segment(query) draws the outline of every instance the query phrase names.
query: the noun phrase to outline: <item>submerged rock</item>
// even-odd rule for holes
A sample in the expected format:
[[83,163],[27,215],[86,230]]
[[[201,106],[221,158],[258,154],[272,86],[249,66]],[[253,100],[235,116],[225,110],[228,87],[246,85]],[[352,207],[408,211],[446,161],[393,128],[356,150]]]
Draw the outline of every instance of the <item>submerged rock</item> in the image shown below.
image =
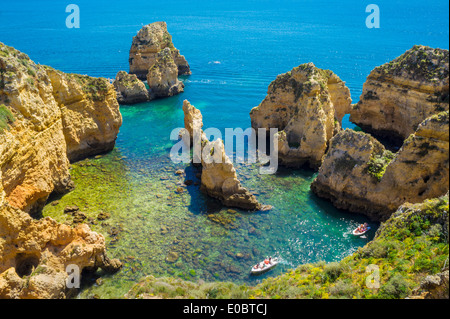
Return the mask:
[[167,30],[167,24],[164,22],[156,22],[144,26],[133,39],[129,55],[130,74],[135,74],[140,80],[146,80],[148,71],[157,61],[158,53],[167,48],[176,67],[176,75],[191,74],[189,65],[184,56],[180,54],[178,50],[173,45],[171,36]]
[[122,123],[122,118],[119,108],[114,87],[106,78],[94,78],[86,75],[68,74],[58,71],[49,67],[45,67],[53,88],[53,95],[61,111],[63,127],[68,157],[71,162],[77,161],[87,157],[103,153],[110,151],[114,148],[118,133]]
[[425,46],[416,45],[394,60],[375,68],[369,75],[363,87],[363,91],[359,101],[352,109],[350,120],[367,131],[379,136],[386,137],[396,141],[402,141],[415,131],[420,123],[428,117],[439,112],[449,110],[449,50],[435,49]]
[[138,79],[136,75],[128,73],[124,71],[119,71],[113,83],[117,93],[117,99],[120,104],[132,104],[149,101],[151,99],[150,94],[145,85],[142,81]]
[[349,129],[342,131],[333,138],[318,174],[311,186],[312,191],[318,195],[332,201],[335,206],[355,212],[366,214],[373,219],[380,220],[386,220],[403,202],[417,203],[429,198],[441,196],[448,191],[449,177],[449,115],[448,111],[431,116],[421,123],[414,134],[410,135],[398,152],[394,154],[386,150],[382,144],[368,134],[354,131]]
[[277,137],[278,141],[278,149],[279,163],[286,166],[300,167],[306,164],[314,168],[319,167],[330,140],[341,128],[341,122],[344,115],[350,112],[351,106],[350,91],[339,77],[331,71],[319,69],[313,63],[303,64],[284,74],[280,75],[270,84],[267,95],[260,105],[252,109],[250,113],[252,127],[256,130],[262,128],[266,129],[275,128],[279,130]]

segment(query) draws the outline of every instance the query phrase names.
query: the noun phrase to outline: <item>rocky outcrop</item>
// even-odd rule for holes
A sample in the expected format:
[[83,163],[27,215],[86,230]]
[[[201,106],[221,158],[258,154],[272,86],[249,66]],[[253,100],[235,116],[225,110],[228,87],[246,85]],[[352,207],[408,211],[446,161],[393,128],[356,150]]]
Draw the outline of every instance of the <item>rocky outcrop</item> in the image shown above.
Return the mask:
[[249,210],[262,210],[269,207],[263,207],[257,200],[254,195],[249,192],[246,188],[242,187],[240,182],[237,177],[236,171],[231,161],[225,152],[223,141],[220,138],[214,141],[206,143],[202,150],[202,163],[201,186],[201,190],[210,196],[221,200],[224,205]]
[[19,298],[23,299],[36,298],[48,299],[53,298],[65,298],[70,296],[74,291],[68,288],[66,284],[69,275],[66,271],[67,266],[76,265],[80,271],[85,270],[95,271],[99,267],[108,272],[115,272],[121,268],[121,262],[116,259],[109,259],[106,254],[105,247],[105,240],[103,236],[91,231],[86,224],[81,224],[74,228],[63,224],[59,224],[49,217],[39,220],[34,220],[26,213],[10,206],[5,204],[0,207],[0,259],[0,299],[9,298]]
[[201,150],[205,143],[209,142],[207,138],[202,129],[203,127],[203,121],[201,112],[191,104],[188,100],[184,100],[183,103],[184,120],[184,124],[185,128],[181,131],[180,135],[187,146],[194,147],[193,158],[193,162],[192,160],[194,166],[201,166]]
[[116,98],[116,93],[113,85],[105,78],[94,78],[86,75],[68,74],[58,71],[49,67],[45,67],[53,89],[53,96],[61,110],[61,115],[67,150],[67,156],[71,162],[77,161],[81,159],[101,153],[108,152],[114,148],[117,135],[122,124],[122,117],[119,110],[119,105]]
[[421,123],[414,134],[410,135],[398,152],[394,154],[386,150],[382,144],[368,134],[347,129],[337,134],[332,140],[317,177],[312,184],[311,189],[318,195],[332,201],[335,206],[355,212],[363,213],[376,220],[385,220],[404,202],[418,203],[428,198],[438,197],[448,192],[449,174],[449,115],[448,111],[431,116]]
[[449,299],[449,271],[448,269],[440,273],[434,275],[430,275],[426,276],[417,288],[413,291],[412,295],[407,298],[410,299]]
[[27,55],[0,43],[0,194],[0,198],[14,206],[27,212],[33,213],[41,209],[51,192],[64,193],[73,188],[69,172],[69,162],[112,149],[122,120],[113,86],[106,79],[62,73],[51,68],[35,64]]
[[154,64],[148,69],[147,78],[147,83],[152,96],[157,97],[166,97],[175,95],[183,92],[184,88],[184,84],[178,80],[178,70],[173,58],[172,54],[169,48],[165,48],[156,54],[156,59]]
[[133,39],[129,55],[130,74],[136,74],[139,79],[144,80],[146,79],[148,71],[157,61],[157,56],[159,52],[166,48],[169,49],[177,69],[177,75],[191,74],[190,68],[184,56],[180,54],[178,50],[173,45],[171,36],[167,30],[167,24],[164,22],[156,22],[147,25],[142,28]]
[[330,140],[341,128],[341,122],[344,115],[350,112],[351,106],[350,91],[339,77],[331,71],[319,69],[312,62],[295,68],[289,72],[278,76],[269,86],[267,95],[260,105],[250,111],[251,124],[254,129],[264,128],[268,130],[273,127],[278,129],[278,148],[279,164],[297,167],[307,164],[316,169],[321,163]]
[[143,82],[137,78],[135,74],[129,74],[124,71],[119,71],[113,83],[117,93],[117,99],[120,104],[132,104],[144,102],[149,101],[151,97],[148,90]]
[[[193,163],[201,164],[201,190],[210,196],[219,199],[225,206],[236,207],[247,210],[267,210],[271,208],[270,206],[262,205],[257,201],[256,197],[249,192],[246,188],[242,187],[240,182],[237,177],[236,171],[231,161],[225,152],[224,144],[222,140],[209,141],[202,130],[203,125],[201,112],[185,99],[183,105],[185,129],[180,134],[185,142],[190,137],[189,145],[194,147],[194,158]],[[199,151],[196,155],[196,149]]]
[[59,298],[67,296],[65,266],[75,264],[82,270],[100,267],[107,271],[114,271],[120,268],[120,261],[108,259],[105,252],[105,242],[103,236],[93,233],[85,224],[74,229],[64,225],[59,225],[51,219],[34,220],[29,216],[40,211],[51,193],[65,193],[74,187],[69,171],[70,161],[107,151],[113,148],[122,120],[114,88],[106,79],[64,73],[45,66],[35,64],[27,55],[0,43],[0,298]]
[[363,87],[363,91],[359,102],[352,107],[350,120],[365,130],[375,135],[389,138],[400,143],[417,129],[418,125],[429,116],[439,112],[449,110],[449,50],[435,49],[429,47],[416,45],[397,58],[390,62],[375,68],[369,75]]

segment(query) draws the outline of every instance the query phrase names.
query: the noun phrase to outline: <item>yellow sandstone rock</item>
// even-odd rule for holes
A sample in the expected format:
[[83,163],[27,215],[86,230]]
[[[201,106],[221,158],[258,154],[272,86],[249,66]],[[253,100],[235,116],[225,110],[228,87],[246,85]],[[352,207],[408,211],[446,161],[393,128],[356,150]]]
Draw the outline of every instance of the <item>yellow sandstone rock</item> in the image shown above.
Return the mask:
[[225,152],[223,141],[219,139],[210,142],[202,130],[203,125],[201,112],[186,100],[183,104],[185,130],[181,134],[183,140],[190,136],[191,138],[191,143],[198,143],[198,154],[195,154],[196,149],[194,145],[194,159],[201,163],[202,174],[201,175],[201,190],[210,196],[221,200],[224,205],[249,210],[267,210],[271,208],[270,206],[261,205],[253,194],[243,187],[237,177],[236,171],[233,164]]
[[341,128],[341,122],[344,115],[350,112],[351,106],[350,91],[339,77],[331,71],[319,69],[312,63],[307,63],[295,68],[289,72],[278,76],[269,86],[267,95],[260,105],[252,109],[250,115],[253,129],[265,128],[267,131],[271,128],[278,128],[278,147],[279,163],[286,166],[300,167],[306,164],[314,168],[319,167],[330,140]]
[[15,207],[33,213],[40,210],[51,192],[64,193],[73,188],[69,172],[69,161],[75,161],[88,156],[111,150],[114,145],[122,120],[114,88],[106,79],[64,73],[45,66],[35,64],[27,55],[0,43],[0,67],[1,71],[0,82],[0,114],[7,114],[0,117],[0,191],[2,202],[7,201]]
[[81,273],[82,269],[94,270],[99,267],[109,272],[121,269],[121,262],[115,259],[111,260],[107,257],[105,250],[105,240],[103,236],[91,231],[86,224],[79,225],[75,228],[61,224],[48,217],[40,220],[34,220],[26,213],[6,204],[0,207],[0,298],[40,298],[44,299],[53,298],[67,298],[74,292],[67,288],[66,281],[69,275],[66,271],[66,267],[70,265],[76,265]]

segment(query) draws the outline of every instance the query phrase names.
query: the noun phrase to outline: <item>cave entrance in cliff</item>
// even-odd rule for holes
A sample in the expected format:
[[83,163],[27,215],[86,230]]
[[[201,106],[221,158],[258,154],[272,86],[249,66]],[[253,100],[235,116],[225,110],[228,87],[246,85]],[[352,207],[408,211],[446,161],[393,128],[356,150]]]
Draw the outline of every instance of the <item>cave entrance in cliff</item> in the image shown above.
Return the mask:
[[39,262],[39,258],[37,255],[31,254],[20,253],[16,255],[15,260],[15,269],[18,276],[22,278],[22,277],[31,275],[32,271],[38,266]]

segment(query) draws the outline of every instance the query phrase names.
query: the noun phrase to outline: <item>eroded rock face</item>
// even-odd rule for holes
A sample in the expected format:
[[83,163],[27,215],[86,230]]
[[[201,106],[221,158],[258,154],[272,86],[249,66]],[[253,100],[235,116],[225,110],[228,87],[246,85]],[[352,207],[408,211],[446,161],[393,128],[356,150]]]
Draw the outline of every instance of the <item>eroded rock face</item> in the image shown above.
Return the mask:
[[220,138],[212,142],[207,142],[203,148],[201,186],[201,190],[210,196],[221,200],[224,205],[233,207],[237,207],[248,210],[261,210],[263,207],[251,193],[246,188],[242,187],[237,177],[236,171],[231,161],[225,152],[223,141]]
[[71,292],[66,285],[67,274],[66,267],[72,265],[78,266],[81,274],[82,269],[94,270],[99,267],[108,272],[118,271],[122,265],[117,259],[109,259],[106,254],[105,247],[105,240],[103,236],[91,231],[85,223],[74,228],[57,222],[48,217],[40,220],[34,220],[26,213],[9,205],[5,204],[0,207],[0,260],[0,298],[67,298]]
[[376,68],[370,73],[363,87],[363,91],[359,102],[353,106],[350,120],[369,132],[376,135],[389,138],[400,143],[417,129],[418,125],[429,116],[439,112],[449,110],[449,51],[417,45],[392,61]]
[[2,115],[0,121],[0,198],[14,206],[27,212],[33,213],[40,210],[52,192],[64,193],[74,188],[69,173],[69,161],[74,161],[87,156],[107,151],[113,148],[122,119],[113,86],[105,79],[61,73],[51,68],[35,64],[27,55],[0,43],[0,107]]
[[382,144],[368,134],[351,130],[342,131],[333,138],[317,177],[311,185],[311,189],[318,195],[332,201],[335,206],[355,212],[363,213],[376,220],[385,220],[404,202],[418,203],[428,198],[438,197],[448,192],[449,178],[449,124],[447,111],[431,116],[421,123],[414,134],[410,135],[398,152],[394,154],[386,150]]
[[51,219],[33,220],[29,215],[40,211],[52,192],[64,193],[74,188],[69,173],[69,162],[112,149],[122,120],[114,88],[106,79],[64,73],[45,66],[37,65],[25,54],[0,43],[0,239],[0,298],[62,298],[67,296],[65,265],[75,264],[82,269],[93,269],[100,267],[107,271],[114,271],[120,268],[120,261],[108,259],[105,253],[105,244],[103,236],[91,232],[88,226],[82,225],[74,229],[57,223]]
[[424,278],[420,285],[413,293],[408,299],[449,299],[449,272],[448,268],[444,271],[435,275],[429,275]]
[[152,96],[157,97],[166,97],[175,95],[183,92],[184,88],[184,84],[178,80],[178,70],[171,53],[169,48],[165,48],[158,53],[156,57],[156,61],[148,70],[147,79],[147,83]]
[[350,112],[351,106],[350,91],[339,77],[331,71],[319,69],[312,62],[295,68],[289,72],[278,76],[270,85],[267,96],[258,107],[253,108],[250,114],[253,129],[263,128],[267,130],[271,128],[278,128],[278,146],[279,164],[297,167],[307,164],[316,169],[321,163],[330,139],[341,129],[341,122],[344,115]]
[[144,102],[149,101],[151,97],[144,83],[140,80],[133,74],[129,74],[124,71],[119,71],[113,83],[117,93],[117,99],[120,104],[132,104]]
[[191,74],[190,68],[184,56],[180,54],[178,50],[173,45],[171,36],[167,30],[167,24],[164,22],[156,22],[147,25],[142,28],[133,39],[132,45],[129,53],[130,74],[136,74],[139,79],[146,80],[148,71],[157,61],[157,54],[162,50],[166,48],[169,49],[177,69],[177,75]]
[[[231,161],[225,152],[223,141],[219,139],[210,142],[202,130],[203,125],[201,112],[186,100],[183,104],[185,131],[181,132],[183,140],[190,138],[189,145],[194,147],[194,163],[201,164],[201,190],[210,196],[221,200],[224,205],[249,210],[267,210],[271,207],[262,205],[257,201],[256,197],[243,187],[237,177],[236,171]],[[196,155],[196,148],[195,143],[197,143],[199,152]]]

